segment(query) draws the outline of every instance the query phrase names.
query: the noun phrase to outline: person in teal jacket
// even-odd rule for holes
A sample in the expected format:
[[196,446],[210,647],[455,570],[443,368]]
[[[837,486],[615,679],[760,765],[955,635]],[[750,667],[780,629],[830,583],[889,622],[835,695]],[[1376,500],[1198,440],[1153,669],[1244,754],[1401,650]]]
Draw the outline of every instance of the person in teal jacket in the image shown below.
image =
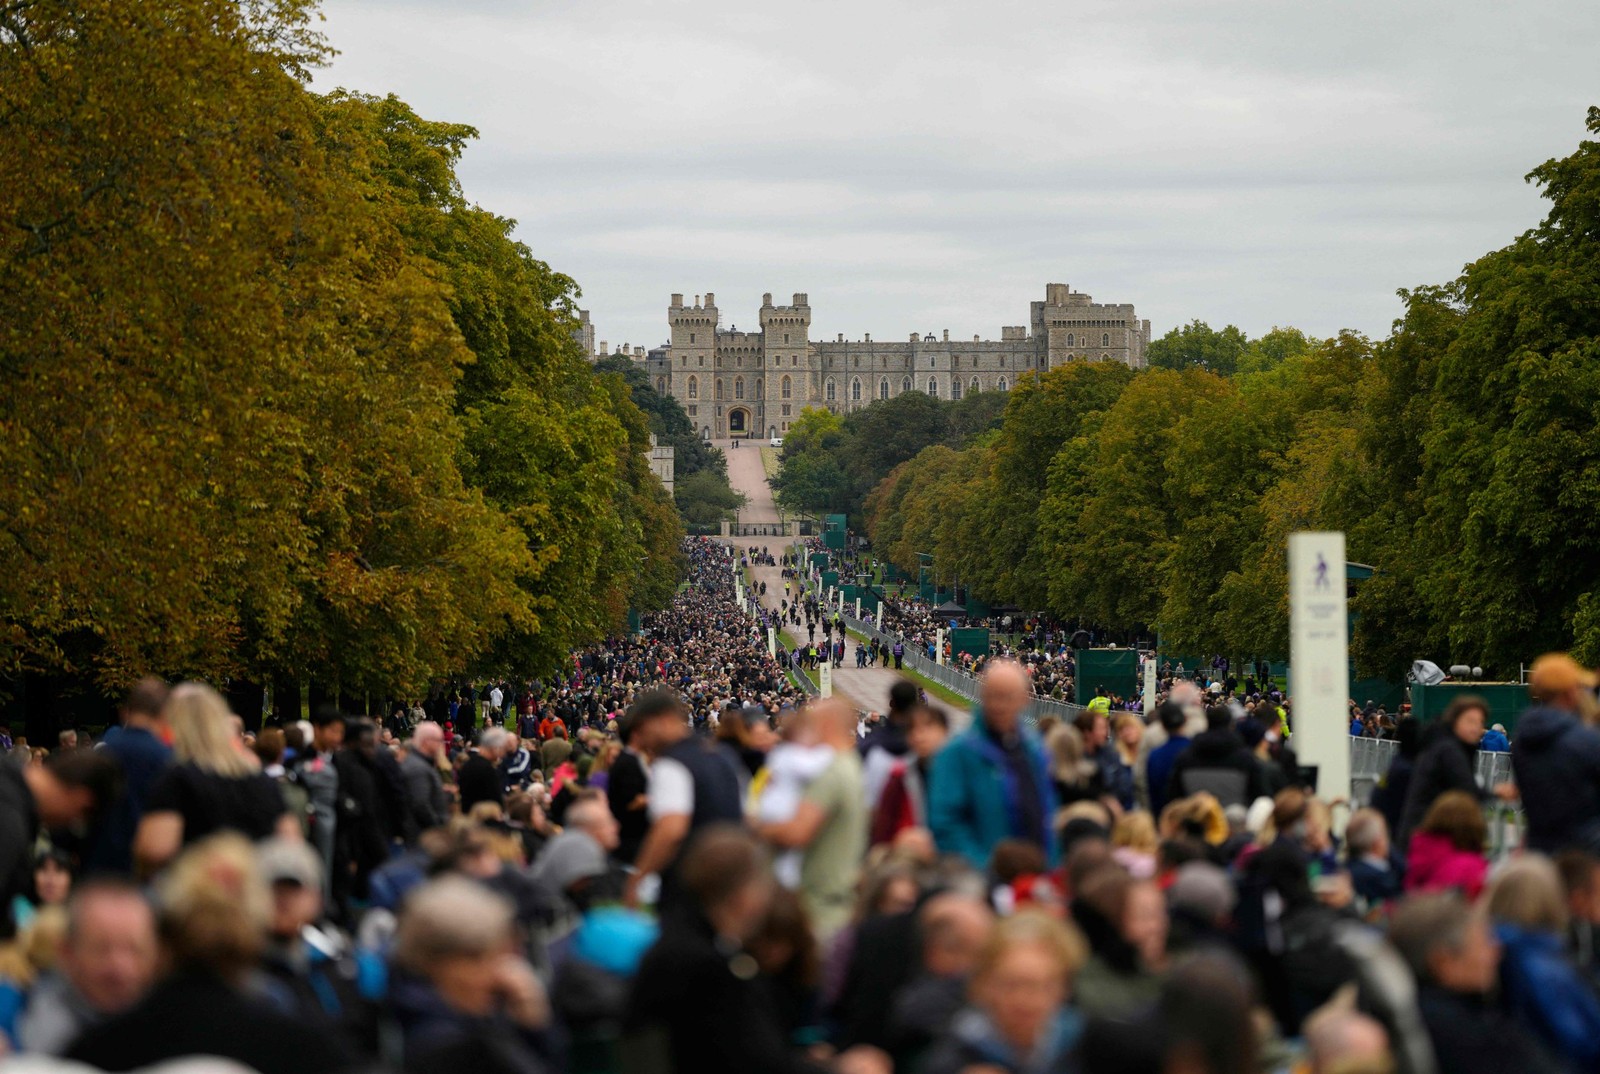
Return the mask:
[[1013,660],[995,660],[986,667],[971,728],[955,738],[935,757],[929,781],[929,825],[940,852],[959,854],[980,870],[986,867],[996,844],[1011,837],[1037,843],[1053,866],[1058,858],[1052,825],[1057,803],[1046,757],[1037,737],[1020,724],[1031,691],[1026,672]]

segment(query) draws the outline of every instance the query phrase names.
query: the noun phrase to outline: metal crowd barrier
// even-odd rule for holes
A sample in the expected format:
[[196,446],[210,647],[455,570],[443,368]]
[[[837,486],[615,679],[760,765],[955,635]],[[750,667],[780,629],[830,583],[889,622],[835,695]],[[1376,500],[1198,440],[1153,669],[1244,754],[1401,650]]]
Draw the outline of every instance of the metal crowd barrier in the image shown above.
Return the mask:
[[[979,680],[974,676],[953,666],[940,664],[930,658],[917,646],[907,644],[902,663],[924,677],[968,700],[977,701]],[[1052,715],[1064,721],[1071,721],[1082,711],[1084,707],[1048,698],[1034,698],[1025,712],[1025,718],[1032,724],[1045,716]],[[846,615],[842,618],[848,629],[870,639],[874,638],[890,646],[901,639],[867,623]]]

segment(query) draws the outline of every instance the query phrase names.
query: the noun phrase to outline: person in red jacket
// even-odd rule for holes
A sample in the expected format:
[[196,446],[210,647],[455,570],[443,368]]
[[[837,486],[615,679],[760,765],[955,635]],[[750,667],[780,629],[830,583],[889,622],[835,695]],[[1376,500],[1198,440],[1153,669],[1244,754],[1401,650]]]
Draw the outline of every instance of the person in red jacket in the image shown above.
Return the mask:
[[870,833],[872,845],[891,843],[902,830],[914,827],[927,828],[927,783],[933,757],[943,748],[949,737],[948,721],[943,712],[926,705],[919,705],[912,710],[906,738],[911,753],[892,768],[874,808]]

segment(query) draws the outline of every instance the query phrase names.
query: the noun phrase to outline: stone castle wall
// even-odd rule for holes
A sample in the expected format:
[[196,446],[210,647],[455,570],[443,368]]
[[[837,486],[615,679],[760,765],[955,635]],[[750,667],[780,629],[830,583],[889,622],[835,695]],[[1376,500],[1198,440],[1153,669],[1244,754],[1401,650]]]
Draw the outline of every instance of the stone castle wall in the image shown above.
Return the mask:
[[736,435],[781,436],[804,407],[823,407],[842,413],[913,390],[952,400],[977,391],[1008,390],[1021,375],[1073,361],[1117,361],[1143,369],[1150,336],[1149,321],[1138,319],[1132,304],[1101,304],[1063,284],[1049,284],[1044,301],[1031,303],[1029,326],[1005,326],[999,340],[951,340],[948,333],[911,334],[907,341],[844,340],[812,340],[809,296],[797,292],[789,305],[774,305],[770,294],[763,297],[758,332],[722,330],[713,293],[697,296],[692,304],[674,293],[668,311],[671,338],[667,347],[651,352],[647,363],[654,386],[678,399],[701,434],[718,439]]

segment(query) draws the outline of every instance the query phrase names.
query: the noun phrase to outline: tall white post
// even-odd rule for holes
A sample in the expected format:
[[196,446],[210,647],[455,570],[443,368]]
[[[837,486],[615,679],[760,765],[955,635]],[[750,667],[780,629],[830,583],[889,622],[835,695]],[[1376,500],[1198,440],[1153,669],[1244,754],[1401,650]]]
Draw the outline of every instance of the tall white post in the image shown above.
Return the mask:
[[819,666],[819,689],[821,698],[830,698],[832,694],[832,669],[831,656],[828,660],[824,660]]
[[1155,705],[1157,679],[1156,658],[1154,653],[1145,661],[1143,681],[1143,707],[1146,714],[1152,711]]
[[943,627],[937,629],[936,638],[936,663],[942,666],[945,664],[945,641],[946,631]]
[[776,628],[770,625],[767,630],[767,644],[769,652],[769,656],[776,657]]
[[1325,799],[1348,798],[1351,789],[1350,776],[1349,702],[1345,540],[1343,532],[1300,532],[1289,537],[1289,582],[1294,746],[1302,765],[1317,766],[1317,794]]

